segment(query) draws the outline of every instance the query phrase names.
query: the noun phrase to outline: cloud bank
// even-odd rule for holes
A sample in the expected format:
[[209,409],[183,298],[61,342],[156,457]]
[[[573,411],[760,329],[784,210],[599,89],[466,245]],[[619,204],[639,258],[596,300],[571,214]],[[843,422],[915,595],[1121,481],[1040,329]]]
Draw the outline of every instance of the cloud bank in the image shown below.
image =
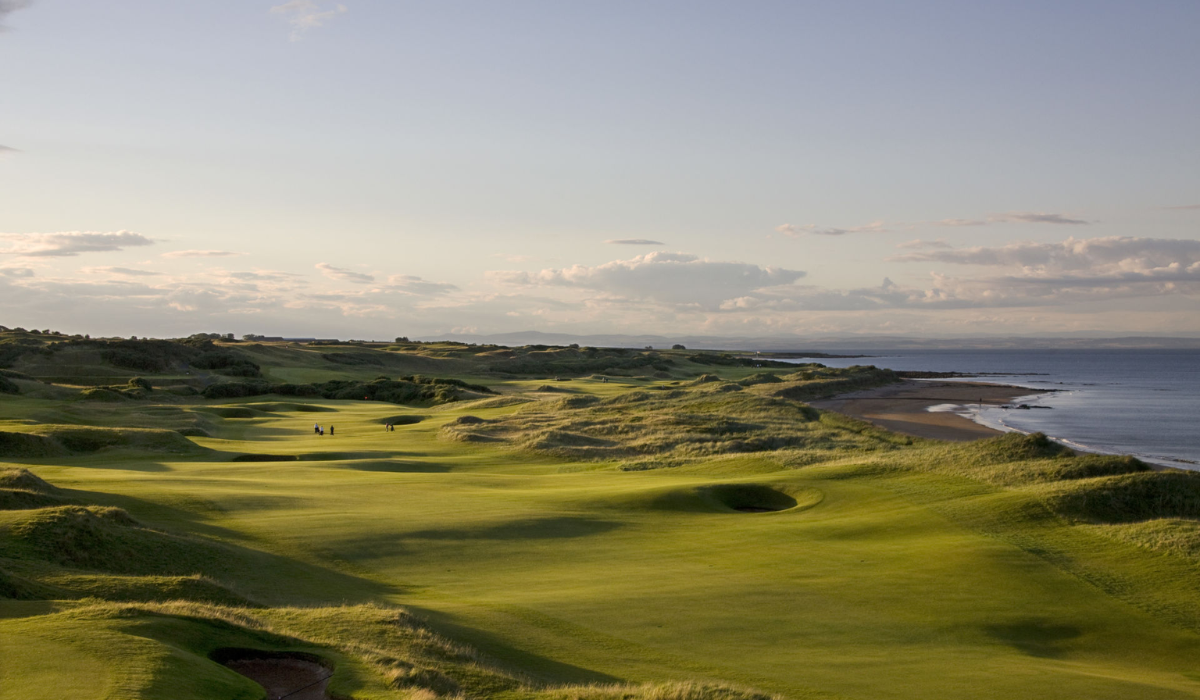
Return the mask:
[[575,265],[531,271],[493,270],[466,286],[405,274],[366,273],[319,262],[318,275],[268,269],[217,270],[198,266],[179,274],[130,267],[86,267],[63,273],[79,241],[71,236],[69,242],[22,238],[16,243],[42,250],[51,245],[59,257],[35,255],[0,259],[0,308],[12,323],[46,325],[91,332],[162,333],[166,327],[187,334],[199,329],[372,337],[446,332],[455,327],[491,332],[524,328],[578,332],[686,332],[722,334],[885,332],[994,332],[1005,326],[1015,331],[1095,329],[1102,318],[1107,328],[1200,333],[1200,240],[1113,237],[956,248],[941,240],[904,243],[894,260],[909,266],[926,266],[921,275],[885,278],[877,285],[832,288],[807,284],[804,271],[661,251],[594,265]]
[[340,3],[324,9],[322,5],[314,0],[289,0],[270,9],[271,13],[283,16],[292,28],[290,35],[291,41],[300,41],[307,32],[323,25],[333,18],[348,11],[347,7]]
[[319,270],[327,277],[331,279],[362,284],[370,283],[375,281],[375,277],[371,275],[352,271],[347,269],[333,266],[327,263],[318,263],[314,267]]
[[180,250],[163,253],[161,257],[166,258],[190,258],[213,257],[232,257],[241,255],[241,253],[219,250]]
[[790,284],[806,275],[801,271],[736,262],[715,261],[681,253],[654,252],[627,260],[619,260],[592,267],[580,265],[558,269],[546,269],[536,272],[499,271],[489,274],[492,280],[505,286],[574,288],[600,292],[618,298],[654,301],[700,307],[715,307],[724,301],[761,288]]
[[85,267],[80,270],[86,274],[91,274],[114,275],[136,277],[159,276],[163,274],[159,272],[138,269],[108,266],[103,266],[99,267]]
[[1001,223],[1015,224],[1087,225],[1091,222],[1081,219],[1072,218],[1056,213],[1032,212],[1009,212],[998,214],[992,214],[983,219],[959,219],[955,218],[938,220],[934,223],[940,226],[955,227],[970,227]]
[[109,233],[73,232],[9,234],[0,234],[0,240],[11,241],[10,247],[0,249],[0,255],[12,255],[24,257],[73,257],[82,253],[119,251],[129,247],[153,245],[153,241],[139,234],[123,231]]
[[786,235],[794,237],[806,235],[837,236],[860,233],[886,233],[890,232],[885,226],[883,221],[876,221],[862,226],[846,228],[822,228],[812,224],[801,225],[789,224],[778,225],[775,230]]

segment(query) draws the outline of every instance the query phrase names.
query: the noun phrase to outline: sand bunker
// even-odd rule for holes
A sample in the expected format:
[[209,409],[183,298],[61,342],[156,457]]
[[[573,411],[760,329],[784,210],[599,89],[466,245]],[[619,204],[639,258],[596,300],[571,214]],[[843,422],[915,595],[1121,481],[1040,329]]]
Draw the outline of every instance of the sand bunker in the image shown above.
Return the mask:
[[425,416],[413,414],[403,414],[377,419],[376,422],[380,424],[389,424],[398,426],[403,425],[409,425],[416,424],[424,420]]
[[232,458],[228,461],[235,462],[271,462],[294,461],[298,461],[299,457],[295,455],[261,454],[242,454]]
[[822,496],[816,489],[803,489],[802,502],[792,495],[776,488],[759,484],[746,484],[722,484],[705,487],[701,489],[703,496],[719,505],[732,510],[744,513],[763,513],[789,510],[801,505],[810,506],[820,501]]
[[222,649],[211,655],[214,660],[232,670],[256,682],[265,689],[270,700],[330,700],[327,685],[333,671],[327,661],[313,655],[298,653],[283,653],[244,649]]

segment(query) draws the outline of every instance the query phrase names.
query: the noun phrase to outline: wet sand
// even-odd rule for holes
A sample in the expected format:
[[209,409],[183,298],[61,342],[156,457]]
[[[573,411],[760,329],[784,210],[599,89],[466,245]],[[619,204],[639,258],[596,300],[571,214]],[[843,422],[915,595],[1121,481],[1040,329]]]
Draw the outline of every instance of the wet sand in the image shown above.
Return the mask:
[[266,690],[268,699],[285,698],[289,700],[330,700],[327,688],[330,670],[319,664],[301,659],[289,658],[253,658],[229,661],[224,664],[228,668],[259,683]]
[[878,388],[845,394],[829,399],[810,402],[813,407],[833,411],[864,420],[891,431],[919,437],[960,442],[995,436],[1002,433],[951,412],[928,412],[928,407],[946,404],[965,405],[973,404],[998,405],[1009,404],[1019,397],[1042,393],[1036,390],[1024,387],[968,382],[950,382],[906,380],[900,383]]

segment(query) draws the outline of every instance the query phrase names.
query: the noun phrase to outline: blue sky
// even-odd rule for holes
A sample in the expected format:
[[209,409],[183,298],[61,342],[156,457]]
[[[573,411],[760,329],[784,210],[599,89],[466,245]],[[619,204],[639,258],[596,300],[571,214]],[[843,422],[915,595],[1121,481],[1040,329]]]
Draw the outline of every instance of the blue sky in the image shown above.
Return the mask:
[[0,276],[0,323],[100,334],[174,335],[200,331],[369,337],[520,330],[788,335],[879,333],[954,335],[1064,332],[1200,334],[1200,47],[1200,6],[1193,2],[825,2],[432,2],[231,0],[195,3],[0,0]]

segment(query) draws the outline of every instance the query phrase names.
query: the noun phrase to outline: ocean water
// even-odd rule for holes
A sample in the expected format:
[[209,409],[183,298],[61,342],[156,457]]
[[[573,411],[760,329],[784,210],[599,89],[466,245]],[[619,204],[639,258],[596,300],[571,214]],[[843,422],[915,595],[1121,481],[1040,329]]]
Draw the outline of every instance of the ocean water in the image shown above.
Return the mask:
[[871,355],[863,358],[818,358],[811,360],[829,366],[872,365],[899,370],[949,371],[981,375],[968,380],[1006,384],[1056,391],[1016,401],[1045,409],[1019,410],[972,406],[955,407],[951,409],[994,428],[1027,432],[1043,432],[1060,442],[1088,451],[1112,454],[1131,454],[1150,462],[1200,471],[1200,350],[919,350],[857,352],[849,348],[838,353]]

